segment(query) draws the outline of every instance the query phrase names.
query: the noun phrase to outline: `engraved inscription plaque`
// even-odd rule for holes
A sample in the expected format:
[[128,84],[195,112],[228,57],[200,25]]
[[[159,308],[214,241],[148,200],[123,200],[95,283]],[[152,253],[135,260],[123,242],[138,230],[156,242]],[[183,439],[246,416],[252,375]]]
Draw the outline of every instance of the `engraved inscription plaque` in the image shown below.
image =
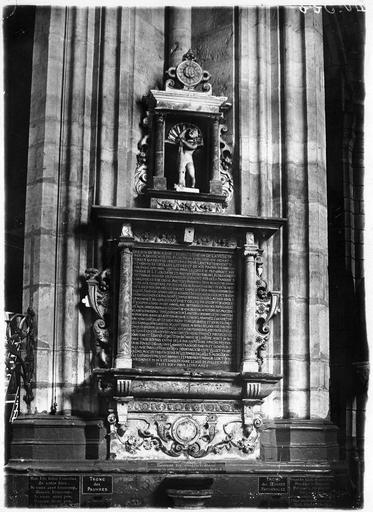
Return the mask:
[[268,476],[264,477],[259,477],[258,482],[258,488],[259,494],[287,494],[288,490],[288,483],[286,477],[274,476]]
[[190,369],[208,369],[233,370],[234,360],[234,347],[236,335],[236,291],[237,281],[236,254],[232,251],[197,251],[161,249],[135,248],[133,258],[132,352],[135,367],[172,367]]
[[290,505],[296,507],[335,507],[337,498],[340,491],[337,488],[334,477],[319,477],[310,475],[306,477],[304,476],[290,478]]
[[79,507],[79,476],[59,475],[44,475],[42,476],[29,476],[29,507],[35,507],[39,508],[50,507]]
[[113,491],[113,487],[112,476],[98,475],[93,475],[89,476],[83,476],[83,480],[82,491],[83,494],[111,494]]

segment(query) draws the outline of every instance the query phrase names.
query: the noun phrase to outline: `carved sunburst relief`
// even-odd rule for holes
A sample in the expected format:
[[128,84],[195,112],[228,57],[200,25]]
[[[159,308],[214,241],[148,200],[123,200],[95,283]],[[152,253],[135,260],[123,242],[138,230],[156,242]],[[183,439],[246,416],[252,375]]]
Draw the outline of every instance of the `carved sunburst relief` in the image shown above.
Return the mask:
[[202,132],[197,125],[190,123],[184,122],[182,123],[178,123],[171,127],[168,133],[166,141],[167,142],[175,144],[178,144],[181,134],[185,133],[187,129],[196,130],[198,135],[196,141],[200,147],[203,145],[203,139]]

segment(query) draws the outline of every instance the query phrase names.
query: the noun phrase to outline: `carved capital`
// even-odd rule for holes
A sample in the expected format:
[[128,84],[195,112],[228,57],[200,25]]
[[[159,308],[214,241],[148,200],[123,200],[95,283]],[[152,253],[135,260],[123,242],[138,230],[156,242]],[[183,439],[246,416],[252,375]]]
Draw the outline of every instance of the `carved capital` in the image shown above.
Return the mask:
[[133,236],[132,227],[130,223],[124,223],[121,228],[120,240],[126,240],[128,239],[133,240]]
[[160,112],[155,112],[155,121],[157,125],[161,128],[162,128],[165,121],[165,114]]
[[256,258],[258,254],[258,247],[256,243],[255,242],[254,234],[251,232],[247,232],[245,236],[245,243],[243,249],[243,253],[244,257]]

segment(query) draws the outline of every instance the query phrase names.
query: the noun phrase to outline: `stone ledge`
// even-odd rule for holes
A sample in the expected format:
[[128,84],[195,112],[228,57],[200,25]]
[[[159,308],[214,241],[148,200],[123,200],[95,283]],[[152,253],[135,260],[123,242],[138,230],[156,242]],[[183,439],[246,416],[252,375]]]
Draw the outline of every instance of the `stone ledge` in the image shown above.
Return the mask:
[[229,461],[219,460],[202,462],[196,461],[184,461],[181,465],[179,460],[172,461],[124,460],[119,461],[111,460],[80,460],[58,461],[53,460],[35,461],[11,461],[5,467],[5,471],[10,474],[30,474],[34,472],[49,473],[130,473],[205,474],[227,473],[242,474],[267,474],[275,472],[289,474],[297,474],[305,472],[315,474],[329,474],[335,472],[342,472],[346,470],[346,463],[342,461],[280,462],[249,461],[239,459],[235,461]]

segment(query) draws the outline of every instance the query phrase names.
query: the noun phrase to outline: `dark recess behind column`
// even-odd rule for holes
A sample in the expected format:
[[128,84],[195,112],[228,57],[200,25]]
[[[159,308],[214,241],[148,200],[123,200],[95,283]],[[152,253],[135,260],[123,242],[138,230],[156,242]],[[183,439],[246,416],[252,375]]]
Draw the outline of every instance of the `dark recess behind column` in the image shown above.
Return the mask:
[[5,202],[5,306],[6,311],[22,312],[22,294],[25,208],[29,127],[33,40],[34,32],[35,6],[9,6],[2,10],[3,22],[4,54],[3,66],[4,72],[4,124],[5,164],[4,168]]

